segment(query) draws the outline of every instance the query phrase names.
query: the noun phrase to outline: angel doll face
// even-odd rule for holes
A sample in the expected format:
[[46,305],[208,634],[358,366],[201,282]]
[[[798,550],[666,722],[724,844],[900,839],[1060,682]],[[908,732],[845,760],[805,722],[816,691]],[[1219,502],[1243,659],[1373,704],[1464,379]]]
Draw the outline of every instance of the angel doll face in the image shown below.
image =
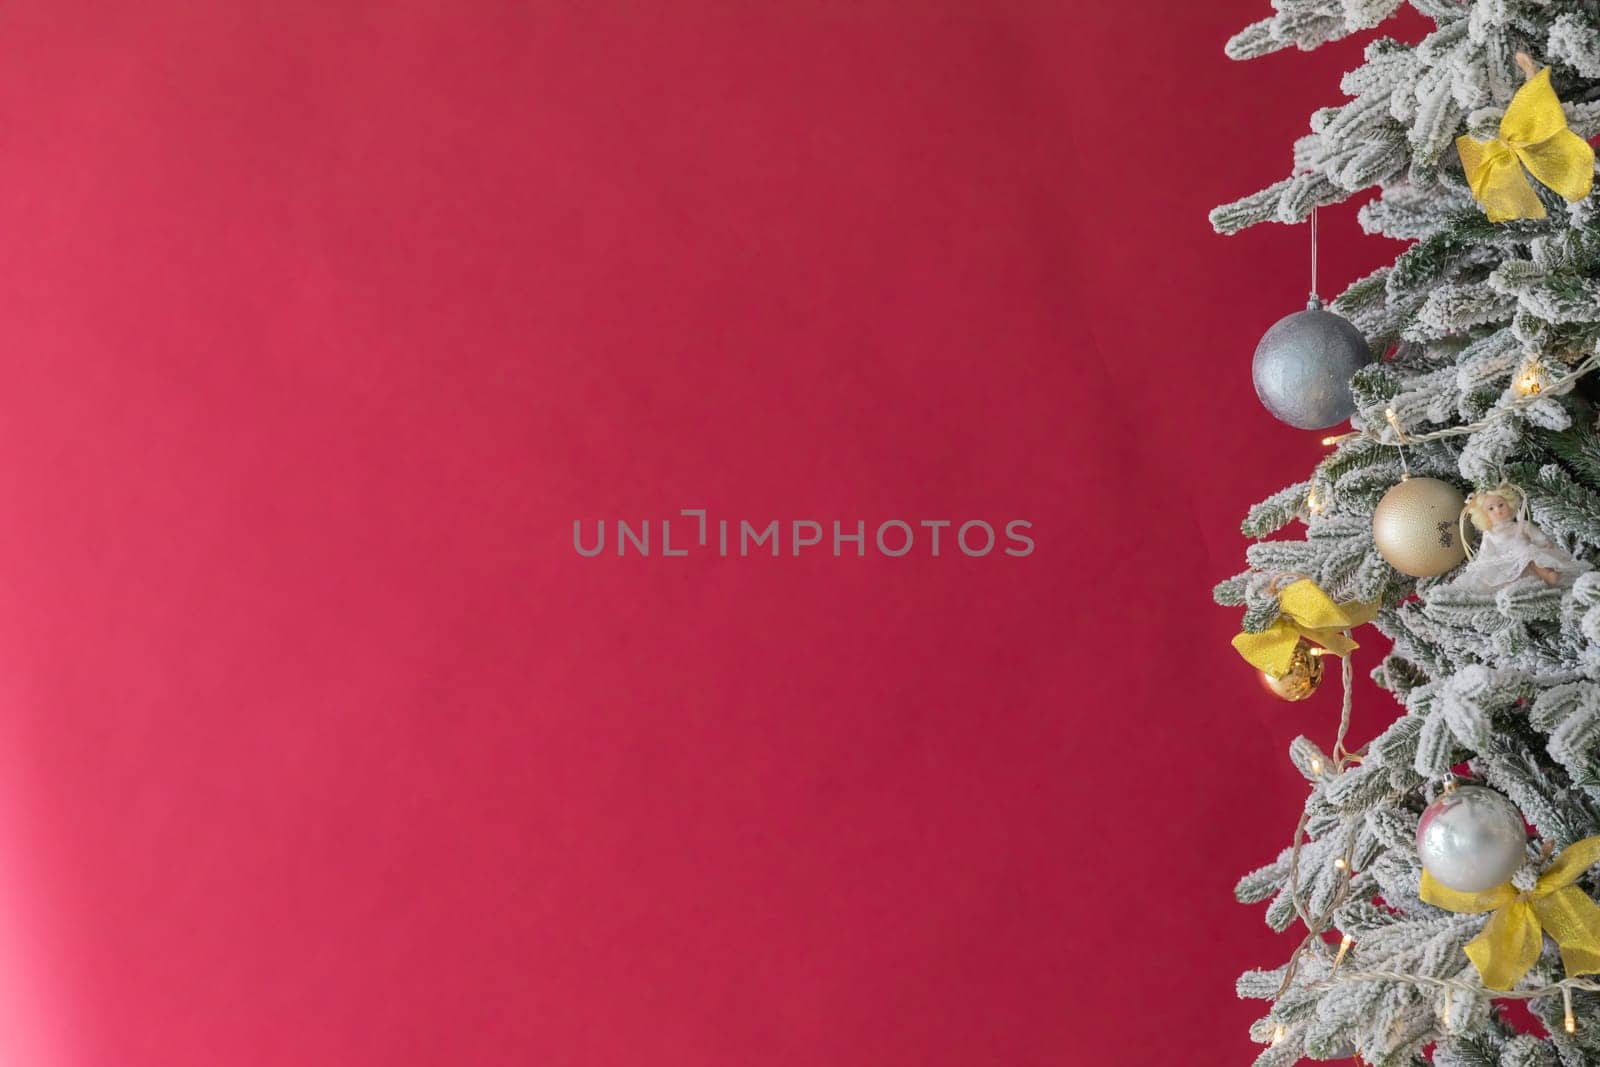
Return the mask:
[[1491,525],[1495,525],[1512,520],[1514,516],[1514,511],[1510,504],[1504,497],[1497,495],[1489,495],[1483,501],[1482,510]]

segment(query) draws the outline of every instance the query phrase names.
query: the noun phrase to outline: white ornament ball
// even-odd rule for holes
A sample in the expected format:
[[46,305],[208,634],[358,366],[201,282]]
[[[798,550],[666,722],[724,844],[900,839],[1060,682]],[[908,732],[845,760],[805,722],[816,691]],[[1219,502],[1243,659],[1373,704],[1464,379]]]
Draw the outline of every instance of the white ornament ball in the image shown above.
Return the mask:
[[1507,883],[1526,858],[1526,832],[1520,812],[1505,796],[1484,787],[1466,785],[1443,794],[1424,810],[1417,831],[1417,845],[1423,866],[1432,877],[1447,888],[1466,893],[1486,891]]
[[1381,556],[1396,570],[1413,577],[1434,577],[1449,571],[1465,559],[1465,549],[1460,532],[1460,514],[1465,502],[1463,494],[1454,485],[1437,479],[1418,477],[1404,479],[1387,492],[1377,505],[1372,520],[1374,541]]
[[1350,389],[1351,375],[1372,360],[1370,350],[1361,332],[1345,318],[1324,309],[1315,297],[1306,310],[1292,314],[1276,322],[1260,340],[1252,361],[1252,378],[1259,400],[1276,419],[1301,429],[1324,429],[1349,419],[1357,410]]

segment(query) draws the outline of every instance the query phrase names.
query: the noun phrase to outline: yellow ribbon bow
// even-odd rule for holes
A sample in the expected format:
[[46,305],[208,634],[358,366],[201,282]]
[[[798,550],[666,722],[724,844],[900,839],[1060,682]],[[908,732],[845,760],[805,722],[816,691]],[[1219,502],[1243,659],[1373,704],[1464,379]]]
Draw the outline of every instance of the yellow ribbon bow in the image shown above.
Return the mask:
[[1525,83],[1513,97],[1502,118],[1498,137],[1483,143],[1463,134],[1455,141],[1472,194],[1492,222],[1546,217],[1546,210],[1528,180],[1528,174],[1572,203],[1588,196],[1592,187],[1595,154],[1589,143],[1568,128],[1561,104],[1551,85],[1547,67]]
[[1536,963],[1543,946],[1542,933],[1549,933],[1560,948],[1565,971],[1570,976],[1600,972],[1600,907],[1573,883],[1600,858],[1600,835],[1578,841],[1560,854],[1530,892],[1519,892],[1509,882],[1495,889],[1474,893],[1457,892],[1444,886],[1423,871],[1420,897],[1427,903],[1461,914],[1493,913],[1480,934],[1464,947],[1488,989],[1507,991]]
[[1347,655],[1359,646],[1343,632],[1370,621],[1377,615],[1378,602],[1337,604],[1310,579],[1298,579],[1279,592],[1280,616],[1268,629],[1258,633],[1241,632],[1232,639],[1232,644],[1249,663],[1273,677],[1278,677],[1289,670],[1296,645],[1302,637],[1340,656]]

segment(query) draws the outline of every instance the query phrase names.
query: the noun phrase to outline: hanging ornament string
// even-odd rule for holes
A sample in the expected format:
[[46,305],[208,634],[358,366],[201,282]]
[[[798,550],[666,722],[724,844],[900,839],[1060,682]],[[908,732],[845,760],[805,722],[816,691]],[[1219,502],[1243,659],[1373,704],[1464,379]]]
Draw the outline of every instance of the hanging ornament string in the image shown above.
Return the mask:
[[1394,446],[1397,450],[1402,467],[1403,478],[1409,478],[1411,474],[1406,454],[1405,445],[1411,442],[1412,438],[1408,436],[1399,421],[1397,414],[1392,407],[1385,407],[1385,418],[1396,435]]
[[[1307,932],[1289,959],[1277,996],[1281,997],[1291,986],[1301,959],[1306,952],[1315,948],[1326,953],[1328,948],[1321,935],[1331,927],[1334,913],[1347,897],[1353,873],[1354,828],[1349,826],[1341,856],[1334,862],[1343,877],[1338,891],[1320,914],[1313,916],[1301,892],[1300,865],[1310,811],[1303,811],[1297,822],[1290,855],[1287,888],[1291,904]],[[1346,749],[1345,745],[1353,709],[1353,666],[1349,652],[1356,647],[1348,629],[1344,629],[1338,644],[1346,647],[1343,655],[1328,649],[1327,654],[1337,654],[1340,660],[1341,716],[1332,751],[1333,766],[1330,771],[1337,777],[1347,766],[1360,761],[1360,754]],[[1311,582],[1306,575],[1289,571],[1275,576],[1268,585],[1274,593],[1283,582]],[[1340,943],[1337,960],[1341,963],[1350,946],[1348,937]],[[1320,775],[1321,767],[1314,762],[1312,770]]]
[[1310,252],[1310,290],[1308,307],[1315,309],[1322,307],[1322,301],[1319,295],[1318,274],[1318,208],[1313,204],[1309,216]]
[[1341,715],[1334,746],[1334,757],[1339,771],[1349,763],[1359,759],[1358,754],[1349,752],[1344,746],[1351,722],[1353,699],[1353,669],[1349,655],[1341,658],[1341,676],[1342,692]]

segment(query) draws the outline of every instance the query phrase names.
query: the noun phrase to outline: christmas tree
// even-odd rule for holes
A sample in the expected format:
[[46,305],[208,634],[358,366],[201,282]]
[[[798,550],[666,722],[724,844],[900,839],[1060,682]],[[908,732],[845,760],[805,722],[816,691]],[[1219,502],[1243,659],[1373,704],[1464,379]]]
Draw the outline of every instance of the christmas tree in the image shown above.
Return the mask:
[[[1350,286],[1327,310],[1302,312],[1269,331],[1255,357],[1256,388],[1272,413],[1296,427],[1340,426],[1311,476],[1254,506],[1244,521],[1249,569],[1216,587],[1217,602],[1244,609],[1237,649],[1289,700],[1309,694],[1327,674],[1345,687],[1341,720],[1320,741],[1297,738],[1289,753],[1310,789],[1289,847],[1237,885],[1242,903],[1266,903],[1266,922],[1298,936],[1284,964],[1243,974],[1237,992],[1269,1004],[1251,1034],[1265,1045],[1260,1066],[1353,1057],[1375,1065],[1600,1065],[1600,603],[1600,433],[1600,198],[1591,195],[1595,156],[1585,140],[1600,133],[1600,4],[1570,0],[1409,0],[1432,25],[1416,44],[1378,36],[1340,86],[1347,101],[1314,113],[1288,178],[1212,213],[1218,231],[1314,219],[1315,209],[1376,188],[1358,215],[1364,230],[1414,243],[1391,264]],[[1274,0],[1275,14],[1234,36],[1227,53],[1243,60],[1290,46],[1307,49],[1381,24],[1400,0]],[[1392,724],[1359,746],[1350,737],[1350,649],[1375,629],[1393,644],[1374,676],[1399,704]]]

